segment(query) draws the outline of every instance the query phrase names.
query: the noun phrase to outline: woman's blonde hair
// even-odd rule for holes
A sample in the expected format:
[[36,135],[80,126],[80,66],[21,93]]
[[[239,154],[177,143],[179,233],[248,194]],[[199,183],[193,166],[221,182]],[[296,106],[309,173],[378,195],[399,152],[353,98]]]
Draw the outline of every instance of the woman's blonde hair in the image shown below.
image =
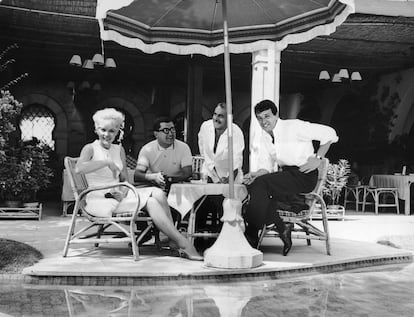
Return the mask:
[[113,108],[104,108],[104,109],[96,111],[92,118],[94,122],[95,128],[98,128],[99,121],[100,122],[104,120],[112,120],[116,123],[117,129],[121,131],[120,132],[119,139],[121,140],[123,136],[123,131],[125,118],[124,114],[117,110]]
[[97,128],[98,123],[102,121],[103,120],[114,120],[116,124],[119,129],[123,128],[124,124],[125,116],[119,111],[113,108],[107,108],[100,110],[96,111],[92,118],[93,118],[94,124],[95,124],[95,128]]

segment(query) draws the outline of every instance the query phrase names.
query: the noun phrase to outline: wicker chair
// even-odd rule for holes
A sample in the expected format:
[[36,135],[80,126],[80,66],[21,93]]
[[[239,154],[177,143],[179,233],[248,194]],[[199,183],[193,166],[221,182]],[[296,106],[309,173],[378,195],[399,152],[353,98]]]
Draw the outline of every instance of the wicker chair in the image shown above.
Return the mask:
[[347,205],[350,203],[355,203],[355,210],[359,212],[359,208],[361,205],[361,211],[363,206],[364,196],[365,191],[368,186],[366,185],[346,185],[344,189],[344,208],[346,209]]
[[[380,207],[395,208],[398,215],[400,213],[399,209],[398,190],[397,188],[389,188],[379,187],[367,186],[364,191],[362,209],[364,212],[367,204],[374,204],[375,214],[379,214],[378,213]],[[387,202],[386,199],[388,196],[392,196],[392,202]],[[368,200],[371,195],[373,201],[371,202]]]
[[[126,182],[116,184],[111,186],[89,187],[84,174],[75,172],[75,168],[78,158],[65,157],[64,163],[67,170],[70,183],[75,199],[75,206],[73,211],[71,224],[68,231],[63,253],[64,258],[67,256],[69,246],[72,244],[94,243],[97,248],[102,243],[130,243],[132,246],[132,251],[135,262],[139,257],[139,251],[138,244],[148,231],[152,229],[153,225],[151,218],[143,212],[138,210],[139,206],[139,196],[135,188],[130,184]],[[121,186],[126,187],[133,192],[136,197],[137,204],[135,209],[128,212],[119,213],[111,217],[96,217],[88,213],[85,209],[86,201],[85,199],[87,194],[93,191],[112,188]],[[75,232],[77,221],[80,216],[79,213],[87,218],[91,223]],[[136,222],[146,222],[146,227],[136,237]],[[107,229],[115,227],[117,231]],[[130,228],[126,229],[125,223]]]
[[[322,197],[322,192],[324,184],[326,180],[329,160],[325,158],[322,161],[319,167],[319,172],[317,184],[312,192],[303,194],[309,208],[298,213],[284,210],[277,210],[280,216],[285,223],[293,223],[294,227],[292,231],[292,238],[301,239],[306,239],[308,245],[311,245],[311,239],[325,241],[327,254],[330,255],[330,246],[327,215],[326,205]],[[278,237],[279,235],[273,223],[270,225],[265,225],[261,231],[257,248],[259,248],[262,242],[264,237]],[[323,224],[323,229],[321,230],[312,225],[310,222],[316,211],[319,213]]]

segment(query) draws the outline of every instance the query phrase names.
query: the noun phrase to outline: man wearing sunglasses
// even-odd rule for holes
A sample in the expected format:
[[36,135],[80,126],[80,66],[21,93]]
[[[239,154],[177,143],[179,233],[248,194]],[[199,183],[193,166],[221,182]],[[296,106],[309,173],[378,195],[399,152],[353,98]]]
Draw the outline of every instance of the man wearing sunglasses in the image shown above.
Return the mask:
[[176,132],[174,123],[169,117],[160,117],[155,120],[153,127],[154,135],[156,139],[144,145],[140,151],[138,156],[137,165],[134,176],[134,181],[138,181],[150,182],[164,189],[168,190],[168,183],[186,180],[192,175],[192,154],[189,146],[185,143],[176,139]]

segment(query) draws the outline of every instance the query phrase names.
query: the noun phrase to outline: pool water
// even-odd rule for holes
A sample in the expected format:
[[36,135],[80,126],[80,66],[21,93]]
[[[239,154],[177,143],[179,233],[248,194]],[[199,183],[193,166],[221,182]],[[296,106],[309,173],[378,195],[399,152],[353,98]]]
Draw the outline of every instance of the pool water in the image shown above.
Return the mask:
[[414,316],[414,264],[377,267],[357,271],[300,277],[278,280],[266,280],[231,283],[215,282],[176,286],[178,285],[119,287],[58,286],[17,284],[0,284],[0,317],[11,316],[160,316],[182,317],[227,316],[302,316]]

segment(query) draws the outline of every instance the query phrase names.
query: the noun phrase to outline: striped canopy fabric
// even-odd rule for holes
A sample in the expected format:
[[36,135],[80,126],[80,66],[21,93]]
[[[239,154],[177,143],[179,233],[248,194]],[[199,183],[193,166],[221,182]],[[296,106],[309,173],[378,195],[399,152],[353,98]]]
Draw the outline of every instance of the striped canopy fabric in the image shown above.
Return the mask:
[[[138,49],[146,53],[166,52],[179,55],[200,54],[207,56],[214,56],[224,53],[225,84],[228,125],[232,127],[232,108],[230,62],[230,53],[247,53],[267,49],[272,47],[282,51],[288,44],[305,42],[317,36],[332,34],[337,26],[344,22],[347,16],[355,11],[353,0],[117,0],[97,0],[96,18],[99,20],[101,40],[112,40],[126,47]],[[228,131],[229,157],[229,169],[232,170],[233,163],[232,152],[233,137],[230,127]],[[232,173],[229,175],[230,198],[234,198],[234,181]]]
[[[202,54],[208,56],[213,56],[223,53],[223,28],[221,0],[122,0],[116,1],[98,0],[96,16],[100,22],[102,40],[113,40],[125,46],[139,49],[147,53],[153,53],[161,51],[177,54]],[[332,33],[337,25],[341,24],[349,14],[354,12],[353,0],[227,0],[227,16],[231,53],[245,53],[267,48],[270,43],[280,43],[282,49],[291,43],[297,43],[307,41],[316,36]]]

